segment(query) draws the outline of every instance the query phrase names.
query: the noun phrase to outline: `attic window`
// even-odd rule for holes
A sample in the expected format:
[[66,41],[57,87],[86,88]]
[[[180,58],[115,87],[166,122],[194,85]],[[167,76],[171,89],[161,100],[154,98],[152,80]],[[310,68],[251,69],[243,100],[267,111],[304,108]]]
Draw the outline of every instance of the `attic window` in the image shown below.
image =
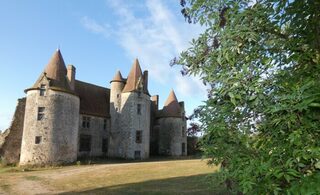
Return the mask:
[[40,89],[40,96],[44,96],[45,94],[46,89],[46,85],[45,84],[41,84]]

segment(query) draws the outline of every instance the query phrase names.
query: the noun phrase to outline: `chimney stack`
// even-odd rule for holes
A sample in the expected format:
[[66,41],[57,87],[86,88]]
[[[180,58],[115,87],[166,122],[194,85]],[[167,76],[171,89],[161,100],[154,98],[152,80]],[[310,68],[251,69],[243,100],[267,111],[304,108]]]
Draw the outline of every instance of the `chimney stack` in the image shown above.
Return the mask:
[[148,92],[148,72],[146,69],[143,73],[143,77],[144,81],[143,79],[144,86],[143,90],[144,92]]
[[155,108],[153,109],[158,110],[159,99],[159,95],[155,95],[151,97],[151,101],[152,101]]
[[75,80],[76,68],[72,65],[68,65],[67,70],[67,78],[68,78],[71,89],[74,90],[75,86]]

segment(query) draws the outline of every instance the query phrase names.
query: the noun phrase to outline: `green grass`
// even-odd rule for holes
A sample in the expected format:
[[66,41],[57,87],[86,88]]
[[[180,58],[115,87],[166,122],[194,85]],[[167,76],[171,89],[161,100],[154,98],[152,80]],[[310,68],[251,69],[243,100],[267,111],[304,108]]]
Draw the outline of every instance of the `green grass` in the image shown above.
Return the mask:
[[[84,165],[77,165],[62,167],[55,169],[51,169],[39,168],[31,172],[24,172],[20,170],[15,172],[3,171],[0,175],[0,184],[1,182],[1,177],[6,178],[3,183],[4,187],[0,186],[4,191],[12,193],[21,193],[18,191],[10,191],[18,182],[33,182],[39,188],[50,189],[50,192],[57,192],[63,194],[154,194],[226,194],[225,188],[221,187],[214,189],[210,189],[207,177],[217,171],[219,167],[210,167],[206,165],[206,161],[197,159],[182,159],[184,160],[171,159],[167,160],[163,159],[160,161],[138,162],[125,163],[125,161],[119,162],[99,162],[98,164]],[[27,186],[25,191],[28,191]]]

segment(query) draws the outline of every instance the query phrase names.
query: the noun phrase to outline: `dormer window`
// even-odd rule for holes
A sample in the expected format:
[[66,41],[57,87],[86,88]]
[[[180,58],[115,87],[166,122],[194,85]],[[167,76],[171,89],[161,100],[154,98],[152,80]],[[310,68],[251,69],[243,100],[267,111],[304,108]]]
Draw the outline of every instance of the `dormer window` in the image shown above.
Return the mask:
[[46,89],[46,85],[45,84],[41,84],[40,89],[40,96],[44,96],[45,94]]

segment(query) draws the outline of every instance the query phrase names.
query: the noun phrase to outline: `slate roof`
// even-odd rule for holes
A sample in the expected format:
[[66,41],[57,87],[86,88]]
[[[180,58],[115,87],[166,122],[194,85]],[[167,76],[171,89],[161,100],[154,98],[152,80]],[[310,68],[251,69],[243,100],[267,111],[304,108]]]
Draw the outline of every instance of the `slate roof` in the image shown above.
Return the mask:
[[110,98],[110,89],[99,86],[76,80],[75,83],[75,92],[80,98],[80,114],[95,115],[93,116],[104,117],[110,117],[110,110],[109,106],[110,102],[109,96]]
[[161,114],[164,116],[170,116],[177,117],[181,117],[181,108],[176,96],[173,90],[172,89],[165,103]]
[[112,78],[111,82],[125,82],[125,78],[124,80],[123,78],[120,71],[118,70],[115,75],[113,79]]
[[138,86],[138,82],[142,80],[142,73],[140,65],[138,59],[134,59],[136,60],[134,62],[127,78],[127,82],[122,92],[129,92],[137,90]]
[[38,89],[42,80],[43,80],[43,76],[47,78],[49,82],[49,86],[48,87],[54,90],[62,91],[70,93],[74,93],[73,92],[70,87],[69,82],[67,78],[67,71],[63,58],[59,49],[55,51],[55,52],[52,56],[43,72],[35,83],[32,87],[26,90],[26,91],[30,89]]

